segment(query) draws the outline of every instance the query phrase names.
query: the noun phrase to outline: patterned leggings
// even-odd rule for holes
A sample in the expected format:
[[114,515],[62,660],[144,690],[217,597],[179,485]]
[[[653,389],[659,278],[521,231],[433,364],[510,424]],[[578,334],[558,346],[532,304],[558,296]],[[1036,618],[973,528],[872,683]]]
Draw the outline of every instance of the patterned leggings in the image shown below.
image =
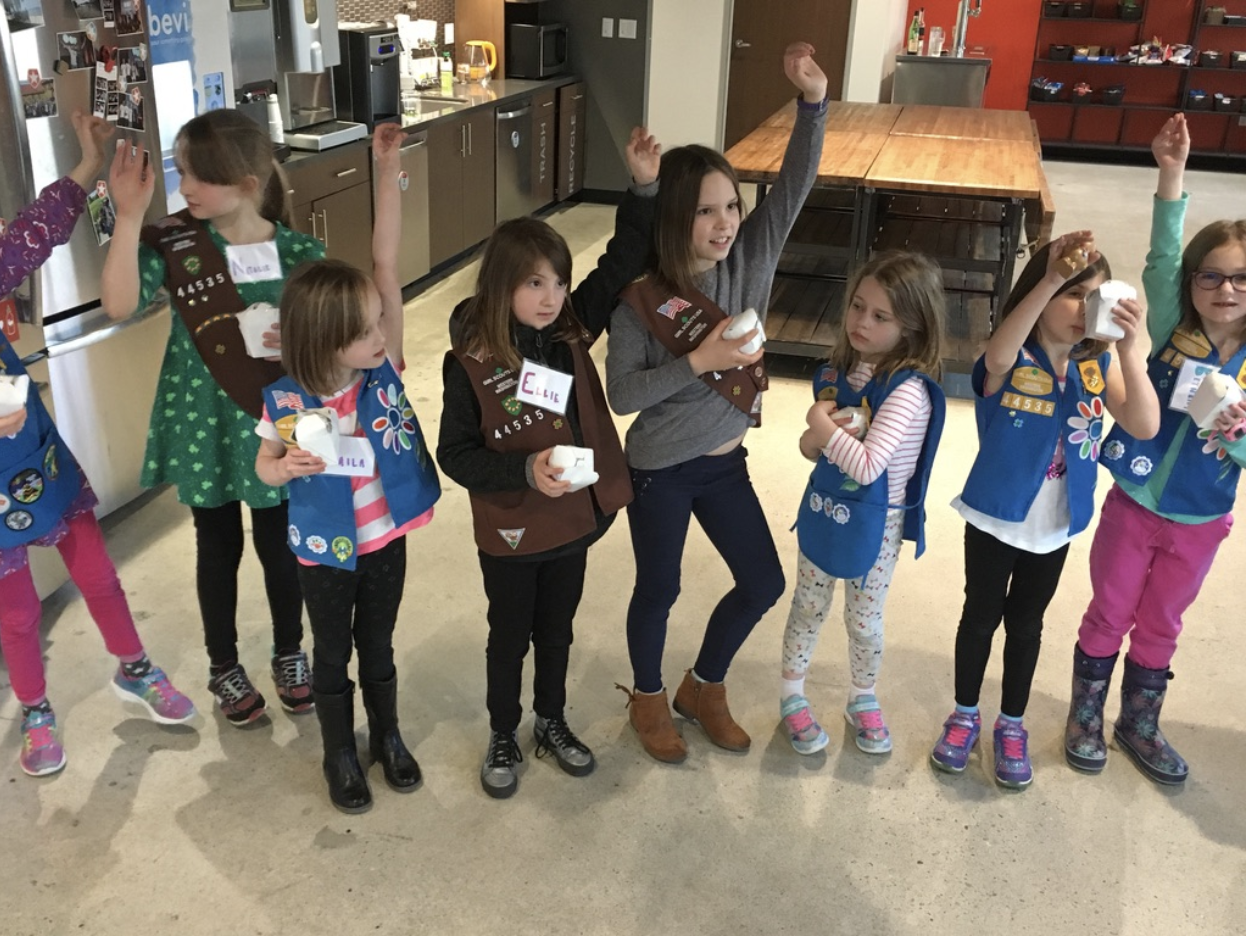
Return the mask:
[[[898,557],[902,534],[904,511],[895,510],[888,513],[880,552],[871,570],[862,578],[845,581],[844,621],[848,636],[851,677],[854,685],[863,688],[873,686],[881,666],[883,647],[883,608]],[[836,579],[826,574],[801,553],[799,557],[797,581],[783,640],[783,667],[785,672],[801,675],[807,672],[821,629],[831,605]]]

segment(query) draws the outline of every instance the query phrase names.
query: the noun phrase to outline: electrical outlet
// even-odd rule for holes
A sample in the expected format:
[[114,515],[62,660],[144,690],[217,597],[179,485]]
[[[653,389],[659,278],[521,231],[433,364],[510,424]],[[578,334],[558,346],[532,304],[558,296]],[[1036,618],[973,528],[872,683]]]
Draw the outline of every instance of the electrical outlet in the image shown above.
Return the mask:
[[614,19],[607,17],[602,19],[602,38],[613,38],[614,34]]
[[637,35],[637,20],[620,18],[618,25],[618,34],[620,39],[636,39]]

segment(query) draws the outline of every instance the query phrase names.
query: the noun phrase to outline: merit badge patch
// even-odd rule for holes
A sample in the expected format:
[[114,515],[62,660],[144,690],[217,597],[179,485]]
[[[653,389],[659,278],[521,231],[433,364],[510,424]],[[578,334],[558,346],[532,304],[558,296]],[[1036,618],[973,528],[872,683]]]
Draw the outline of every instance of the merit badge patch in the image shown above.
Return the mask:
[[345,562],[354,553],[354,545],[350,538],[343,536],[339,536],[332,541],[331,548],[334,556],[341,562]]
[[672,297],[660,306],[657,311],[661,315],[673,321],[677,314],[691,307],[691,303],[678,297]]
[[507,544],[513,550],[517,549],[527,528],[519,528],[517,529],[498,529],[498,532]]
[[25,469],[14,476],[9,485],[9,491],[15,501],[24,504],[31,504],[35,502],[42,496],[44,489],[44,480],[42,475],[34,469]]
[[44,473],[49,480],[56,480],[59,474],[59,468],[57,456],[56,445],[52,443],[46,453],[43,462]]
[[202,267],[202,263],[200,259],[197,255],[189,255],[182,260],[182,264],[187,273],[193,275],[197,275],[200,271]]
[[304,410],[304,405],[303,399],[300,394],[288,391],[281,391],[274,394],[274,402],[278,408],[298,410]]
[[511,415],[518,415],[522,410],[523,404],[513,396],[508,396],[502,400],[503,409]]
[[1089,392],[1097,395],[1105,389],[1105,382],[1098,362],[1094,360],[1088,360],[1079,362],[1078,367],[1085,389]]
[[5,516],[5,524],[12,531],[19,532],[31,526],[33,522],[33,517],[28,511],[22,510],[15,510]]
[[307,546],[309,550],[318,555],[322,555],[328,550],[328,543],[322,536],[316,535],[307,536]]
[[7,512],[11,505],[10,499],[2,493],[0,493],[0,514]]

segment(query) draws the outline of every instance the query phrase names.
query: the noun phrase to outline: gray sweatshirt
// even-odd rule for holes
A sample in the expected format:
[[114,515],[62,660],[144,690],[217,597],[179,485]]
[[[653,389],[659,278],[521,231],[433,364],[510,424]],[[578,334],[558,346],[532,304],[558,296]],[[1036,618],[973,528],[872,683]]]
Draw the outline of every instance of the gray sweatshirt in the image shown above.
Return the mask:
[[[682,463],[711,451],[742,435],[754,422],[693,373],[686,357],[674,358],[625,302],[621,302],[611,317],[606,368],[609,403],[617,414],[639,413],[627,432],[625,448],[630,467],[653,470]],[[764,321],[774,274],[783,245],[815,179],[822,149],[827,110],[824,103],[820,109],[800,107],[778,177],[764,200],[742,223],[729,255],[697,281],[698,288],[727,314],[735,316],[752,307]]]

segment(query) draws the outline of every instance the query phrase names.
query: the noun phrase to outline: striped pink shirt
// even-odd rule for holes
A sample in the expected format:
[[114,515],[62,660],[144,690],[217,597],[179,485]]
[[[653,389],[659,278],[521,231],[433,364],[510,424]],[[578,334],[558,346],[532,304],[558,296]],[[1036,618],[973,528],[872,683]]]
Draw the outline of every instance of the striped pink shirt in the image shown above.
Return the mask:
[[[858,483],[864,485],[875,482],[887,469],[889,485],[889,504],[896,506],[903,505],[905,489],[916,469],[932,412],[932,404],[925,383],[921,378],[913,377],[896,387],[873,416],[863,441],[859,441],[840,428],[836,428],[823,451],[824,455]],[[856,391],[865,386],[873,374],[873,365],[861,363],[846,377],[849,384]]]
[[[350,476],[357,533],[357,554],[361,555],[376,551],[401,536],[428,523],[434,517],[432,508],[400,527],[396,527],[385,497],[380,477],[378,472],[371,477]],[[362,379],[362,375],[350,385],[336,394],[322,399],[323,405],[337,411],[340,431],[343,435],[364,436],[364,429],[358,425],[356,410]],[[281,441],[266,406],[256,432],[263,438]],[[306,566],[316,564],[300,557],[299,561]]]

